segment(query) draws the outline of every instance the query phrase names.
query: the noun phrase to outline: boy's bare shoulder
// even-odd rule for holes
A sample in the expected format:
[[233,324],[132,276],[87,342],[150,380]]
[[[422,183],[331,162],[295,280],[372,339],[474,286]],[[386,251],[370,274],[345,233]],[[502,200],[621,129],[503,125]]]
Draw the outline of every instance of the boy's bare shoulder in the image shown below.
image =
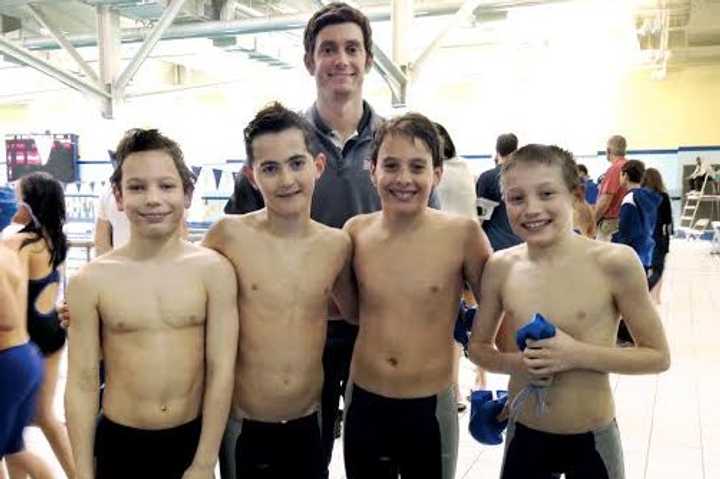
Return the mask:
[[605,274],[616,277],[624,275],[628,271],[636,267],[639,261],[634,250],[627,245],[590,240],[593,244],[589,249],[589,253],[594,261]]
[[523,243],[504,249],[493,252],[488,259],[484,269],[487,271],[489,270],[495,274],[502,273],[507,273],[513,265],[527,261],[527,246]]
[[380,219],[381,212],[374,212],[376,213],[360,214],[355,216],[346,221],[345,226],[344,224],[343,229],[352,235],[354,233],[369,226]]
[[199,245],[188,242],[185,242],[183,251],[180,260],[189,266],[196,267],[208,271],[218,273],[217,268],[223,269],[232,268],[229,261],[223,255],[212,249]]

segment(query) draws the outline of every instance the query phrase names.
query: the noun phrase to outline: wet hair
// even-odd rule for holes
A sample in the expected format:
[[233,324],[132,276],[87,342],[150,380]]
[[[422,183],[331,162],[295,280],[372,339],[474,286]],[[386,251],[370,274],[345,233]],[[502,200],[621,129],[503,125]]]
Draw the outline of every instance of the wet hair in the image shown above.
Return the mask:
[[278,102],[273,102],[259,111],[246,127],[243,131],[248,166],[252,166],[255,160],[252,146],[254,140],[259,136],[270,133],[279,133],[289,129],[297,129],[302,133],[305,145],[308,151],[313,157],[317,155],[318,151],[314,141],[314,136],[310,124],[301,115],[286,108]]
[[22,177],[19,183],[20,200],[31,208],[32,220],[19,231],[23,233],[33,233],[34,237],[23,240],[21,248],[44,239],[50,255],[50,263],[55,269],[65,261],[68,248],[67,239],[63,231],[66,215],[64,192],[62,184],[48,173],[42,172],[35,172]]
[[187,194],[193,192],[195,177],[185,163],[182,151],[177,143],[169,138],[163,135],[156,129],[131,129],[126,132],[117,147],[115,153],[117,161],[117,165],[113,173],[110,178],[111,183],[118,191],[122,191],[121,187],[122,181],[122,167],[127,157],[134,153],[149,151],[162,151],[168,154],[172,159],[181,180],[184,192]]
[[518,139],[516,135],[512,133],[508,133],[506,134],[502,134],[497,137],[496,144],[496,153],[502,157],[506,157],[518,149]]
[[661,193],[667,193],[661,173],[657,169],[653,168],[647,168],[643,177],[642,186]]
[[374,142],[371,153],[371,163],[374,167],[377,163],[379,151],[385,139],[388,135],[401,136],[411,140],[418,140],[424,144],[431,154],[433,168],[442,167],[442,159],[440,151],[440,138],[434,123],[420,113],[407,113],[406,114],[396,117],[383,123],[375,133]]
[[442,152],[443,160],[447,160],[456,157],[456,151],[455,146],[447,130],[439,123],[435,122],[434,125],[439,135],[442,145]]
[[607,152],[614,155],[619,156],[623,156],[626,154],[627,144],[626,140],[623,136],[619,135],[614,135],[610,137],[607,143]]
[[549,166],[556,166],[560,168],[564,183],[570,192],[575,193],[580,190],[581,182],[577,166],[572,153],[559,147],[554,145],[528,144],[514,152],[503,164],[501,170],[501,185],[503,184],[505,175],[516,166],[521,163],[526,164],[532,163],[541,164]]
[[580,175],[589,175],[587,167],[583,164],[578,164],[577,167]]
[[328,26],[346,23],[353,23],[359,26],[363,34],[363,44],[367,57],[368,65],[372,58],[372,32],[369,20],[361,11],[345,3],[339,2],[333,2],[316,11],[307,23],[304,33],[304,38],[305,62],[307,66],[312,61],[318,35],[322,29]]
[[643,162],[639,160],[628,160],[622,167],[621,172],[626,174],[630,182],[635,183],[640,183],[643,179],[645,172],[645,166]]

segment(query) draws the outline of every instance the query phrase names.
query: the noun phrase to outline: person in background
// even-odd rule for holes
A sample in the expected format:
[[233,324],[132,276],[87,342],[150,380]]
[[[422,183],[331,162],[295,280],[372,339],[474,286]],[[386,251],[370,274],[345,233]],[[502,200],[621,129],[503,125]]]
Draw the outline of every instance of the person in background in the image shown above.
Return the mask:
[[672,211],[670,199],[665,187],[662,176],[658,170],[654,168],[648,168],[646,171],[642,181],[642,186],[647,189],[658,193],[662,198],[658,209],[653,239],[655,243],[652,258],[648,280],[649,287],[653,298],[658,304],[661,302],[661,293],[663,273],[665,268],[665,260],[669,251],[670,239],[674,232]]
[[605,173],[600,188],[598,200],[595,206],[595,217],[598,222],[598,239],[604,241],[610,241],[613,235],[618,229],[619,216],[621,203],[627,190],[622,186],[620,177],[622,168],[627,161],[625,157],[627,145],[626,139],[620,135],[615,135],[608,139],[606,150],[607,161],[611,164]]
[[708,160],[697,156],[696,161],[696,167],[689,177],[686,178],[689,180],[690,191],[701,192],[707,176],[710,180],[714,180],[714,169]]
[[[466,161],[457,155],[455,146],[449,134],[442,124],[434,123],[439,134],[443,159],[443,174],[436,189],[441,205],[441,210],[448,213],[459,214],[477,220],[476,195],[473,176]],[[460,358],[463,354],[463,346],[456,342],[457,353],[454,359],[453,367],[454,387],[459,413],[468,408],[462,400],[463,396],[461,392],[458,379]],[[463,291],[463,299],[466,305],[471,307],[476,305],[476,301],[466,284]],[[476,383],[485,384],[484,372],[478,367]]]
[[[75,469],[66,427],[56,414],[53,406],[59,374],[60,362],[66,341],[66,332],[60,325],[55,305],[61,278],[61,265],[65,262],[68,246],[63,229],[66,216],[63,186],[47,173],[39,172],[23,176],[17,185],[18,208],[12,222],[22,225],[20,231],[9,236],[6,241],[17,250],[28,277],[27,328],[31,341],[39,348],[44,360],[45,373],[38,397],[34,421],[42,430],[67,476],[74,477]],[[33,476],[40,462],[28,452],[7,457],[8,470],[13,477],[23,471]]]
[[513,231],[507,218],[506,205],[502,197],[500,185],[500,173],[502,166],[505,162],[518,147],[518,137],[512,133],[499,135],[496,142],[496,167],[481,174],[476,183],[476,194],[478,198],[485,198],[500,204],[495,207],[489,220],[483,222],[482,226],[490,241],[494,251],[505,249],[523,242]]
[[585,201],[590,205],[595,205],[597,201],[598,193],[598,186],[592,179],[589,175],[587,168],[584,164],[578,164],[578,169],[582,183],[585,193]]

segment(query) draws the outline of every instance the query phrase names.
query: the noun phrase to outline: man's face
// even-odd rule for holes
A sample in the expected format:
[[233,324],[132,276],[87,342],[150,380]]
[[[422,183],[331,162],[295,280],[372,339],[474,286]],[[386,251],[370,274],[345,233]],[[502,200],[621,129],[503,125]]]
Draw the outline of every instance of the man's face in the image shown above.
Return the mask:
[[315,77],[318,92],[327,95],[361,95],[364,76],[371,63],[371,53],[364,50],[363,33],[359,25],[349,22],[327,26],[320,31],[316,39],[315,47],[311,59],[306,59],[306,66],[309,73]]
[[183,218],[185,208],[190,207],[191,193],[184,192],[181,178],[171,156],[163,150],[153,150],[133,153],[126,158],[122,166],[122,182],[120,191],[115,191],[118,208],[126,213],[132,229],[143,237],[162,238],[177,232]]
[[421,140],[397,134],[388,134],[384,139],[378,153],[377,163],[372,167],[373,181],[381,198],[383,210],[396,213],[410,214],[419,212],[426,208],[433,187],[438,184],[442,174],[442,167],[433,167],[431,152]]
[[252,167],[246,170],[251,183],[259,189],[269,210],[281,216],[291,216],[309,212],[316,179],[320,177],[324,169],[324,156],[320,153],[315,159],[307,149],[302,132],[295,127],[276,133],[265,133],[253,139],[252,144],[254,161]]

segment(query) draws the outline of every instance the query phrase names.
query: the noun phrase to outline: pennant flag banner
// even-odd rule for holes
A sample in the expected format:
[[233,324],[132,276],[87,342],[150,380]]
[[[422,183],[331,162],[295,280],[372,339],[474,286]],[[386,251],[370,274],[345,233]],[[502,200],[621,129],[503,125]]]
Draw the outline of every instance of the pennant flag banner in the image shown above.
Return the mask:
[[199,178],[200,173],[202,169],[202,167],[200,166],[191,166],[191,169],[196,179]]
[[217,169],[212,169],[215,181],[215,188],[217,189],[219,186],[220,180],[222,176],[223,172],[223,170]]

